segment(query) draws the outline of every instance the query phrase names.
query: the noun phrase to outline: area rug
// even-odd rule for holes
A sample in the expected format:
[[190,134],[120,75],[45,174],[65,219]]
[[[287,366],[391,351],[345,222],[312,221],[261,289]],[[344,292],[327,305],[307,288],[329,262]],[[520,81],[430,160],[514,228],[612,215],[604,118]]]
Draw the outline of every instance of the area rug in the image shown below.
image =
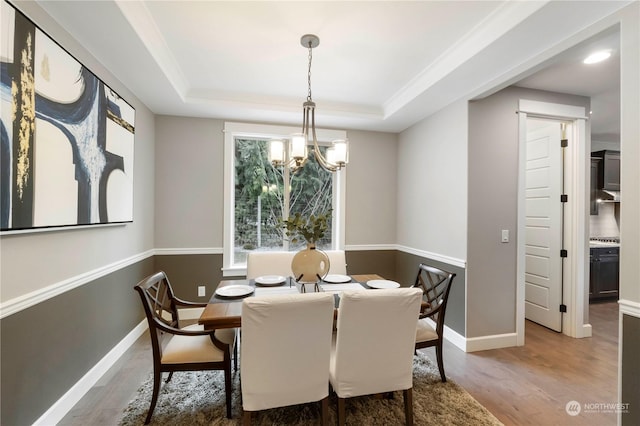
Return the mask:
[[[224,376],[222,371],[176,372],[169,383],[163,382],[151,422],[152,425],[192,426],[237,425],[241,424],[242,413],[239,383],[239,372],[233,373],[232,419],[225,418]],[[415,425],[502,425],[499,421],[460,386],[450,381],[442,383],[436,366],[422,353],[414,356],[413,407]],[[404,425],[405,418],[402,392],[395,392],[392,398],[360,397],[346,400],[346,425],[374,426]],[[260,411],[252,415],[252,425],[301,425],[319,424],[320,410],[318,402],[303,405]],[[125,426],[143,425],[151,399],[153,379],[151,375],[141,386],[136,396],[125,410],[119,424]],[[329,424],[336,424],[336,401],[334,396],[329,403]]]

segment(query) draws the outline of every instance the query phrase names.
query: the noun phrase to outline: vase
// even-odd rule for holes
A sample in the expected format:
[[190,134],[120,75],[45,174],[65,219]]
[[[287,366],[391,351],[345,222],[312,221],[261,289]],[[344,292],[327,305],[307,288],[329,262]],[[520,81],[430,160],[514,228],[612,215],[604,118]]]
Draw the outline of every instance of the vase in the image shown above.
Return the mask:
[[314,283],[322,279],[328,274],[330,265],[329,258],[325,252],[316,248],[315,244],[307,243],[307,247],[295,254],[292,260],[291,267],[295,280],[304,283]]

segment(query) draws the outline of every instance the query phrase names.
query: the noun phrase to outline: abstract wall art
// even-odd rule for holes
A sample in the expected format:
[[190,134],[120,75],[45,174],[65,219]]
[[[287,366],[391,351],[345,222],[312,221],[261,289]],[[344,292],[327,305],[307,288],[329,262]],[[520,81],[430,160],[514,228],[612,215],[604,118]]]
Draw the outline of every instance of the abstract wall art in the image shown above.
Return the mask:
[[133,222],[133,182],[135,109],[79,62],[12,5],[2,0],[0,46],[1,78],[0,231],[33,230],[50,228]]

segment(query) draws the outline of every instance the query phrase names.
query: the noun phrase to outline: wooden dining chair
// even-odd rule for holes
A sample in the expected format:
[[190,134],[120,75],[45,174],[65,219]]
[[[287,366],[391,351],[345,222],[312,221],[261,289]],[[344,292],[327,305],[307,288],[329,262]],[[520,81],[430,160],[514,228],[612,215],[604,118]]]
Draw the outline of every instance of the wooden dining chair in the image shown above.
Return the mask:
[[338,398],[338,425],[345,425],[345,399],[353,397],[403,390],[406,425],[413,425],[413,405],[412,398],[413,376],[413,358],[416,330],[422,294],[421,290],[414,288],[400,288],[364,291],[346,291],[341,294],[335,343],[332,349],[329,381]]
[[308,293],[244,298],[242,310],[241,355],[241,381],[243,413],[243,422],[246,426],[251,423],[252,412],[268,409],[319,401],[321,402],[321,421],[324,425],[328,424],[328,397],[329,365],[334,305],[334,296],[329,293]]
[[446,308],[452,282],[456,274],[431,266],[424,264],[420,264],[414,287],[422,289],[423,293],[423,301],[417,328],[415,348],[416,350],[429,347],[435,347],[438,366],[442,382],[446,382],[446,378],[444,370],[443,357],[444,323]]
[[179,307],[192,308],[206,306],[206,303],[195,303],[176,298],[165,272],[160,271],[141,280],[134,288],[140,295],[148,323],[151,339],[153,356],[154,376],[153,392],[149,410],[145,420],[145,425],[150,422],[158,397],[163,372],[169,372],[166,382],[170,381],[175,371],[224,370],[227,418],[231,418],[231,354],[236,348],[236,329],[204,330],[202,326],[197,324],[181,328],[179,322]]

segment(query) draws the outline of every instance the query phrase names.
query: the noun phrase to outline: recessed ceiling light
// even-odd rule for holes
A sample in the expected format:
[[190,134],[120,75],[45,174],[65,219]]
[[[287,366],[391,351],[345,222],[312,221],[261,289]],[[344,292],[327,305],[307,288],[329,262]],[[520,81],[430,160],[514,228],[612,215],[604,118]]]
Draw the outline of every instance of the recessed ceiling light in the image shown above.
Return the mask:
[[611,51],[607,50],[605,51],[599,51],[594,53],[590,55],[585,59],[584,59],[583,63],[588,64],[593,64],[608,59],[611,55]]

